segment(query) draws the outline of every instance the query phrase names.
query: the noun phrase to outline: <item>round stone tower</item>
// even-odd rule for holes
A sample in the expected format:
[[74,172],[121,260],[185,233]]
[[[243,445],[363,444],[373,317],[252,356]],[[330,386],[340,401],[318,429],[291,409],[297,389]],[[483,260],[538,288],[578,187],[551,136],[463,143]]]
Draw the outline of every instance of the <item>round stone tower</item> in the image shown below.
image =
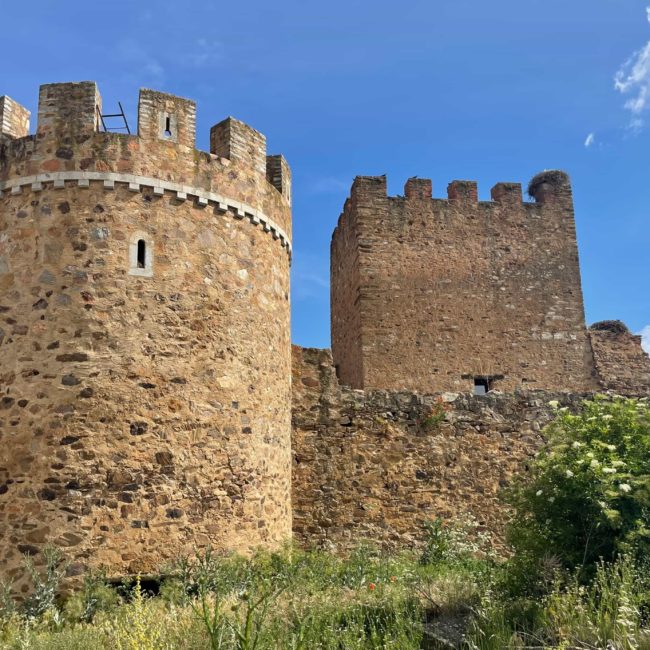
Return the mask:
[[38,563],[46,544],[61,547],[70,561],[70,576],[102,564],[113,574],[156,571],[173,558],[206,547],[243,551],[260,545],[275,546],[291,535],[290,482],[290,360],[289,285],[291,208],[289,168],[282,156],[266,156],[265,136],[232,117],[211,128],[209,153],[195,150],[195,103],[147,89],[140,92],[137,135],[104,132],[100,97],[94,82],[44,85],[40,90],[37,133],[29,136],[29,113],[7,97],[0,98],[0,577],[22,581],[22,554],[32,554]]

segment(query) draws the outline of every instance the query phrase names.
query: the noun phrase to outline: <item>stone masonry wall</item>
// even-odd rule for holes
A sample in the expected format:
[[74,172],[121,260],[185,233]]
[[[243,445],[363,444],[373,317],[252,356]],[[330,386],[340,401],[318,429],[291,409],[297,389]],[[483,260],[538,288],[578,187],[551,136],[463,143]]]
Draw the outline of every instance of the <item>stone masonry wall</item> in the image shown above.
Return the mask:
[[537,176],[530,185],[536,201],[524,204],[519,184],[499,184],[492,189],[492,201],[478,201],[476,183],[455,180],[448,188],[448,200],[431,199],[431,180],[409,179],[403,197],[387,197],[385,177],[357,177],[333,235],[331,267],[332,350],[342,383],[355,387],[428,392],[473,390],[474,377],[488,377],[492,388],[504,391],[519,389],[588,390],[598,388],[592,352],[585,327],[570,183],[565,173],[553,172]]
[[332,347],[336,352],[339,376],[346,384],[357,387],[364,386],[364,375],[362,345],[362,322],[360,305],[358,304],[361,294],[360,265],[361,245],[358,245],[356,231],[356,214],[351,209],[349,219],[339,220],[335,236],[332,237],[330,255],[330,272]]
[[406,392],[362,391],[338,386],[330,351],[293,347],[293,527],[295,539],[306,546],[325,546],[344,550],[365,540],[389,546],[416,545],[421,537],[423,523],[438,516],[451,520],[469,514],[499,538],[507,515],[499,496],[500,489],[509,484],[514,474],[526,471],[528,462],[544,442],[541,429],[553,417],[549,401],[556,399],[563,405],[576,406],[583,396],[537,391],[481,396],[453,393],[441,394],[451,409],[441,425],[428,431],[423,423],[437,397]]
[[[40,563],[45,544],[60,546],[71,560],[70,575],[82,574],[88,566],[104,565],[114,574],[157,571],[171,559],[204,547],[245,551],[258,545],[277,546],[291,535],[290,460],[289,200],[266,180],[265,168],[194,150],[193,102],[143,90],[139,137],[96,132],[94,83],[49,85],[42,88],[37,136],[2,139],[0,150],[0,577],[14,579],[23,590],[22,555],[29,552]],[[145,243],[146,259],[139,265],[139,241]],[[164,134],[170,114],[171,135]]]
[[8,137],[17,138],[27,136],[29,132],[29,124],[30,112],[12,99],[3,95],[0,99],[0,139],[3,135]]
[[601,386],[605,389],[625,395],[650,395],[650,358],[641,345],[641,336],[632,334],[624,323],[620,321],[603,321],[593,324],[589,329],[589,333]]

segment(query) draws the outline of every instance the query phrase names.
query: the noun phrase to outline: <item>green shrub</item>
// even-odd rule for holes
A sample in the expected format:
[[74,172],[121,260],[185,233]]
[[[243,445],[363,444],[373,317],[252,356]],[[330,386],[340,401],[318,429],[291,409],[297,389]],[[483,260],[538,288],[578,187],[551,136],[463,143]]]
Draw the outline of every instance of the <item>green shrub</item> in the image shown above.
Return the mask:
[[481,531],[477,520],[468,514],[462,519],[455,521],[448,521],[438,518],[424,523],[425,535],[425,544],[420,559],[420,564],[434,566],[439,565],[462,564],[470,563],[478,559],[491,559],[494,554],[491,537],[488,533]]
[[37,619],[49,612],[58,614],[58,608],[56,602],[60,584],[65,572],[65,568],[62,554],[57,548],[48,546],[43,551],[45,562],[44,572],[42,573],[37,569],[31,557],[27,556],[24,562],[32,582],[32,591],[22,605],[22,611],[27,619]]
[[515,551],[513,575],[520,571],[520,578],[539,588],[553,582],[553,568],[580,569],[584,579],[593,576],[597,562],[602,558],[608,562],[627,552],[639,562],[650,555],[650,410],[645,400],[598,397],[593,400],[584,402],[580,413],[572,414],[565,408],[558,409],[557,418],[546,430],[550,445],[536,458],[530,478],[521,480],[511,491],[508,498],[514,509],[514,516],[509,529],[509,540]]

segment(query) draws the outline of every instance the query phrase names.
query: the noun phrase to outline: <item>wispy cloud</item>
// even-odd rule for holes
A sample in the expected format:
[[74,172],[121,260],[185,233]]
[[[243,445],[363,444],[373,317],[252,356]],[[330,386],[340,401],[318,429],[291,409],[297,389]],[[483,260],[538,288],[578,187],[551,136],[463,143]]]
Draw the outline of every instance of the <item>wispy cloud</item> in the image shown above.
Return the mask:
[[[631,113],[629,127],[634,130],[639,130],[644,126],[645,122],[643,115],[650,106],[650,40],[642,48],[633,53],[631,57],[623,64],[617,72],[614,79],[615,89],[629,97],[623,106]],[[650,24],[650,5],[646,9],[646,18]]]
[[222,61],[224,57],[224,48],[221,42],[204,38],[200,38],[193,43],[192,47],[184,51],[181,57],[181,63],[189,67],[198,68],[210,67],[216,65]]
[[167,77],[173,78],[175,70],[180,68],[203,69],[213,67],[221,63],[225,57],[223,46],[219,41],[200,38],[189,43],[180,42],[175,44],[173,48],[165,48],[161,50],[154,56],[151,49],[143,43],[133,38],[127,38],[118,43],[115,50],[115,56],[122,65],[128,71],[124,76],[130,81],[135,78],[140,83],[144,83],[157,87],[163,85]]
[[589,148],[595,144],[595,135],[593,132],[588,134],[585,140],[584,144],[585,148]]
[[350,189],[351,181],[345,181],[335,177],[323,177],[314,180],[306,186],[311,193],[319,194],[324,193],[335,193],[346,192]]
[[134,39],[129,38],[119,42],[116,47],[115,54],[118,60],[125,65],[125,68],[130,71],[126,75],[128,78],[135,77],[141,82],[153,85],[159,85],[163,83],[165,76],[163,63],[160,59],[151,55],[143,46],[143,45]]
[[309,254],[299,254],[293,259],[292,270],[292,295],[294,300],[325,301],[329,300],[329,259],[325,256]]
[[642,346],[645,351],[650,355],[650,325],[646,325],[640,332],[642,339]]

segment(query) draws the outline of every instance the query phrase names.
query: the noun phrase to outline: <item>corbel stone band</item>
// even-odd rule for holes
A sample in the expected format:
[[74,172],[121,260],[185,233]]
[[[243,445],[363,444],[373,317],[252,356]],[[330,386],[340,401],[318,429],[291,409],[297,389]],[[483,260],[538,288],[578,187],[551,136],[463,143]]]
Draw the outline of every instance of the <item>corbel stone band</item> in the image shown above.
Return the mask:
[[154,194],[160,196],[166,191],[173,193],[178,201],[185,201],[189,197],[195,197],[195,205],[202,208],[212,203],[220,212],[231,212],[238,219],[248,218],[253,225],[262,224],[263,230],[270,233],[274,239],[279,239],[281,246],[286,248],[290,258],[292,250],[290,240],[281,227],[259,210],[239,201],[203,189],[145,176],[107,172],[65,171],[67,172],[54,172],[22,177],[0,182],[0,194],[6,190],[12,195],[21,194],[24,187],[34,192],[43,191],[43,183],[52,183],[55,189],[64,188],[66,182],[76,182],[79,187],[89,188],[91,181],[101,181],[105,190],[113,190],[116,183],[127,184],[129,191],[138,192],[144,187],[153,188]]

